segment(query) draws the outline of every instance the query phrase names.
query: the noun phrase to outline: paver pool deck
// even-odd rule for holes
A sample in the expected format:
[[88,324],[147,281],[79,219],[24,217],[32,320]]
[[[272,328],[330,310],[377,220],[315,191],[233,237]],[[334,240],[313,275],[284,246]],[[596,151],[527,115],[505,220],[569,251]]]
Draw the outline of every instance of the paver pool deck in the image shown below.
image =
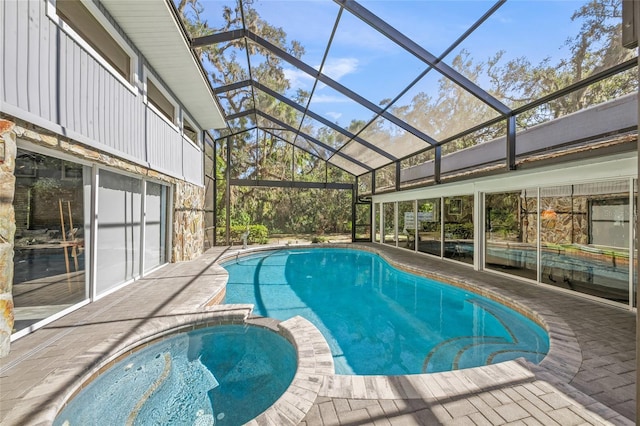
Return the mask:
[[[375,244],[357,244],[356,246],[379,252],[394,266],[409,270],[426,271],[430,275],[487,291],[518,306],[530,308],[549,328],[551,343],[550,355],[538,366],[518,360],[485,367],[435,374],[387,377],[334,375],[324,366],[308,377],[313,386],[297,388],[299,393],[289,393],[277,417],[271,417],[271,424],[330,425],[429,425],[433,424],[484,425],[520,424],[527,425],[635,424],[636,408],[635,313],[616,307],[493,273],[479,272],[457,262],[436,259],[408,251]],[[225,307],[211,307],[211,302],[220,302],[227,278],[226,271],[216,263],[221,257],[247,252],[238,248],[218,247],[209,250],[196,260],[169,265],[12,343],[10,355],[0,360],[0,425],[48,424],[63,398],[79,379],[126,342],[135,340],[143,330],[169,326],[177,321],[204,315],[213,309],[223,313]]]

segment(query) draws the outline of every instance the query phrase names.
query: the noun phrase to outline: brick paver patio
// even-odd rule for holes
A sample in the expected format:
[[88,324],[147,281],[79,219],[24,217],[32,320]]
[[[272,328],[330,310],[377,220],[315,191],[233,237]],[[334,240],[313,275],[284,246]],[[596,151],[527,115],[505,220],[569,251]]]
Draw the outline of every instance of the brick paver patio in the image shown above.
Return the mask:
[[[312,391],[299,392],[299,401],[292,400],[290,393],[285,402],[293,414],[269,418],[272,424],[331,425],[423,425],[428,424],[487,425],[518,424],[522,425],[635,424],[635,314],[620,308],[516,280],[502,275],[477,272],[466,266],[380,245],[364,244],[364,248],[381,252],[393,265],[409,270],[426,271],[433,276],[489,291],[514,304],[530,307],[550,328],[551,352],[538,367],[518,360],[485,367],[436,374],[388,377],[378,376],[341,376],[323,372]],[[155,327],[167,327],[178,318],[201,314],[223,295],[226,272],[214,262],[221,257],[244,251],[228,248],[214,248],[194,261],[167,265],[144,279],[88,305],[13,343],[11,353],[0,361],[0,424],[15,425],[41,423],[43,412],[52,412],[77,383],[79,376],[94,368],[103,358],[127,341],[134,341],[143,331]]]

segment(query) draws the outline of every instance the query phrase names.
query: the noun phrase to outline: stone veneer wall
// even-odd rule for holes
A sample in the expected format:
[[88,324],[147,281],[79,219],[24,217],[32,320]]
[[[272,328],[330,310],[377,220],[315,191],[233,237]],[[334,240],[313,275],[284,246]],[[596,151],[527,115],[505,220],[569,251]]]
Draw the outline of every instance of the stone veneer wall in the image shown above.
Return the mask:
[[3,144],[4,152],[4,161],[0,162],[0,358],[8,354],[10,347],[10,339],[14,323],[14,311],[12,294],[13,272],[13,246],[15,231],[15,219],[13,205],[13,200],[15,189],[15,179],[14,174],[16,151],[16,136],[14,130],[15,123],[0,118],[0,144]]
[[14,321],[14,314],[12,293],[13,273],[13,247],[15,231],[15,217],[13,205],[15,190],[14,166],[17,148],[16,143],[17,138],[60,152],[141,176],[145,176],[170,184],[175,188],[173,205],[172,258],[173,262],[193,259],[203,252],[204,244],[204,210],[205,188],[164,175],[149,169],[117,158],[46,131],[26,122],[3,116],[0,120],[0,139],[5,141],[5,161],[0,164],[0,358],[9,352],[10,337]]
[[205,188],[194,185],[184,181],[176,182],[174,196],[173,239],[173,246],[172,253],[173,261],[184,261],[191,260],[202,254],[204,247],[204,218]]
[[[546,243],[561,244],[588,244],[589,234],[589,224],[587,218],[588,198],[584,196],[576,196],[572,197],[543,197],[541,201],[542,205],[541,209],[549,208],[554,210],[555,215],[551,218],[542,218],[540,233],[542,241]],[[535,243],[537,238],[537,225],[536,221],[537,217],[537,198],[528,198],[526,201],[527,211],[524,227],[526,231],[524,237],[526,242]]]

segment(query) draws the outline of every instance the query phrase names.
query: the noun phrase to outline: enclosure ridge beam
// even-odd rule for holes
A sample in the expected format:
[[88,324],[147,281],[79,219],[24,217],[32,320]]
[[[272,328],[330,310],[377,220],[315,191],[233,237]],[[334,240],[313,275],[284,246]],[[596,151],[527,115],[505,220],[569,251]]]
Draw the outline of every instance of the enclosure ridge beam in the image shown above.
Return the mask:
[[263,180],[236,179],[230,179],[230,185],[234,186],[257,187],[295,188],[318,189],[330,189],[349,190],[353,190],[354,185],[350,183],[324,182],[287,181]]
[[227,135],[221,136],[215,139],[214,142],[218,142],[219,141],[227,138],[228,137],[234,137],[241,134],[254,130],[258,127],[256,126],[254,126],[249,128],[241,130],[237,132],[231,133]]
[[251,80],[244,80],[238,82],[218,87],[213,90],[216,95],[228,92],[228,91],[237,90],[246,87],[251,86],[252,82]]
[[229,120],[233,120],[239,118],[244,117],[248,115],[257,114],[257,110],[255,108],[251,108],[251,109],[244,110],[228,116],[227,119]]
[[236,40],[246,36],[247,30],[243,29],[236,29],[225,32],[207,35],[205,36],[197,37],[191,40],[191,48],[202,47],[218,43],[226,42]]

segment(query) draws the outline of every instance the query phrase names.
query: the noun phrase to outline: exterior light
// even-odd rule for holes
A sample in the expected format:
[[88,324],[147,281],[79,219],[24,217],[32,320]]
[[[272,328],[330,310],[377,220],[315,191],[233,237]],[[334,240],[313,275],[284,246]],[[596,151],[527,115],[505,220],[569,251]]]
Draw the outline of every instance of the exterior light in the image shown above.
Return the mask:
[[552,220],[557,218],[557,213],[551,208],[550,208],[543,210],[541,213],[541,218],[547,220]]

